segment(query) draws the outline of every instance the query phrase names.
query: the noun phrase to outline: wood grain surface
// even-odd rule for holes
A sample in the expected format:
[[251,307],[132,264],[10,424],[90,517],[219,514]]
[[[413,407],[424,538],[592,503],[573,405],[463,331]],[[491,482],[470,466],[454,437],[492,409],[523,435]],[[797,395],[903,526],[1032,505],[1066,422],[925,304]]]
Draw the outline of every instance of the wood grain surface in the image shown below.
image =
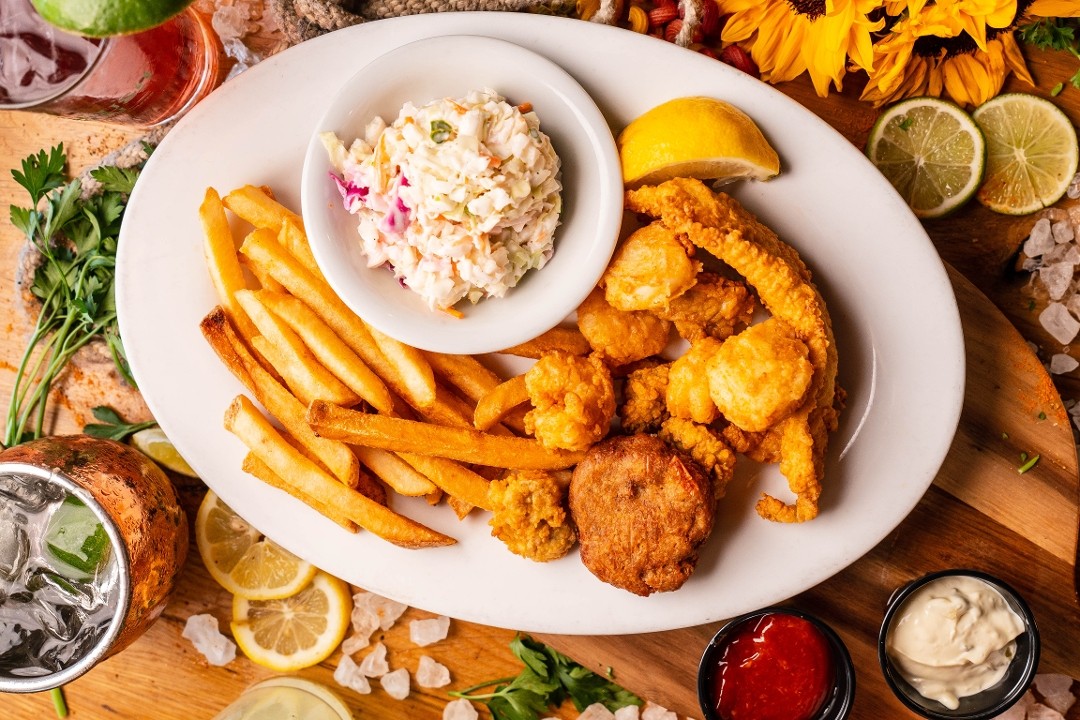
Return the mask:
[[[1037,323],[1025,277],[1011,269],[1018,245],[1035,219],[998,216],[973,204],[947,219],[924,224],[950,269],[964,327],[968,365],[965,404],[958,433],[933,487],[909,517],[870,553],[826,582],[788,601],[825,619],[835,627],[853,654],[859,679],[853,718],[911,718],[884,686],[876,655],[876,637],[886,599],[897,586],[920,574],[947,567],[973,567],[998,575],[1016,587],[1032,605],[1043,635],[1042,671],[1080,676],[1078,609],[1072,585],[1077,529],[1077,460],[1072,430],[1060,397],[1080,397],[1076,377],[1049,377],[1027,341],[1056,352]],[[210,718],[253,682],[273,674],[241,657],[225,668],[209,667],[180,634],[191,614],[210,612],[225,625],[231,613],[229,596],[209,578],[194,551],[182,574],[179,590],[160,621],[132,646],[66,688],[74,719],[89,720],[124,718]],[[543,639],[595,670],[611,667],[617,680],[641,695],[690,717],[700,717],[695,690],[696,663],[716,625],[643,635],[603,637],[550,636]],[[518,672],[519,665],[506,647],[515,632],[455,621],[448,639],[423,651],[408,643],[406,621],[426,615],[413,609],[385,637],[392,665],[413,668],[422,651],[450,667],[455,688]],[[0,112],[0,168],[12,167],[27,154],[63,140],[74,172],[139,136],[136,131],[102,124],[66,121],[28,113]],[[5,221],[0,226],[0,367],[0,397],[7,399],[26,331],[16,279],[22,239]],[[56,395],[51,430],[71,433],[81,427],[92,405],[131,397],[106,370],[70,373],[64,391]],[[779,88],[826,120],[857,146],[863,145],[877,112],[857,101],[858,83],[850,81],[842,94],[818,99],[808,82],[795,81]],[[417,691],[401,704],[377,689],[371,694],[342,693],[360,717],[438,718],[447,699],[443,691]],[[1076,70],[1067,54],[1027,53],[1042,95]],[[0,695],[0,718],[52,718],[48,696]],[[24,202],[8,173],[0,174],[0,206]],[[1068,88],[1056,101],[1076,122],[1080,120],[1080,92]],[[337,657],[299,674],[331,684]],[[179,482],[185,505],[193,510],[204,489],[199,482]],[[1021,453],[1041,455],[1031,472],[1017,473]],[[483,583],[477,579],[477,602],[483,602]],[[572,708],[562,708],[559,717],[575,717]],[[1007,89],[1030,90],[1011,83]]]

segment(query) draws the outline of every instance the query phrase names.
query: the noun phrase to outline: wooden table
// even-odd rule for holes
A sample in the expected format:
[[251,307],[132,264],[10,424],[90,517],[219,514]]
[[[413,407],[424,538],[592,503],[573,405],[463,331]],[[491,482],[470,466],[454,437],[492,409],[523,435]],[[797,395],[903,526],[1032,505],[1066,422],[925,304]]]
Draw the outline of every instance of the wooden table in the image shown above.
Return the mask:
[[[1078,398],[1076,378],[1057,378],[1057,388],[1025,341],[1053,348],[1036,321],[1023,286],[1027,276],[1011,272],[1011,258],[1034,218],[1006,218],[973,205],[950,218],[925,225],[950,270],[961,311],[967,348],[968,378],[965,407],[953,446],[932,488],[908,518],[868,555],[827,581],[789,602],[820,615],[837,629],[851,651],[858,669],[858,693],[852,718],[912,717],[886,689],[876,662],[876,638],[884,604],[892,590],[914,576],[940,568],[964,566],[982,569],[1005,578],[1029,599],[1043,633],[1042,672],[1061,672],[1080,678],[1080,627],[1073,583],[1077,519],[1077,457],[1071,429],[1059,392]],[[209,578],[193,550],[182,575],[177,594],[162,617],[137,643],[67,687],[67,697],[75,718],[210,718],[253,682],[273,674],[241,657],[225,668],[210,667],[180,634],[187,617],[209,611],[225,625],[230,615],[230,597]],[[611,666],[618,682],[683,716],[700,717],[695,691],[695,664],[715,625],[669,632],[619,637],[546,637],[542,638],[597,671]],[[518,672],[519,666],[506,647],[514,632],[455,621],[449,639],[424,651],[410,646],[404,621],[426,614],[412,609],[385,637],[392,666],[414,668],[418,654],[427,652],[451,668],[455,688]],[[121,128],[11,112],[0,114],[0,168],[10,168],[30,152],[63,141],[75,172],[136,136],[135,132]],[[8,319],[0,328],[0,396],[7,398],[26,329],[16,301],[16,267],[23,242],[14,228],[4,222],[0,230],[0,308]],[[821,100],[807,82],[795,81],[779,88],[824,118],[855,144],[862,145],[877,113],[857,100],[858,83],[849,83],[845,93]],[[370,696],[343,693],[360,717],[439,718],[447,697],[440,691],[414,691],[408,700],[398,704],[377,688]],[[89,406],[111,399],[111,384],[102,378],[73,377],[55,404],[54,432],[71,432],[82,426]],[[1028,55],[1042,94],[1075,71],[1068,56],[1033,52]],[[0,696],[0,717],[51,718],[48,696]],[[0,178],[0,206],[24,200],[6,172]],[[1080,92],[1069,88],[1056,101],[1080,123]],[[331,684],[335,655],[328,662],[299,674]],[[1020,452],[1041,454],[1039,465],[1024,475],[1017,472]],[[197,482],[180,486],[185,503],[193,508],[203,488]],[[575,717],[573,708],[563,708],[560,717]]]

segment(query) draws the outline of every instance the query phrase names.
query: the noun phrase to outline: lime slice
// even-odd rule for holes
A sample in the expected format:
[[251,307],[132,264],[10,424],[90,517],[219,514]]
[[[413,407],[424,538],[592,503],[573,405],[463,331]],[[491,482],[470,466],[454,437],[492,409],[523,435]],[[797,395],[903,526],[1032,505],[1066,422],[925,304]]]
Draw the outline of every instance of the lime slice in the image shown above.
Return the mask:
[[155,27],[167,21],[178,14],[191,4],[194,0],[31,0],[34,7],[45,20],[59,28],[75,34],[94,37],[101,37],[130,34]]
[[178,452],[161,429],[157,427],[152,427],[134,433],[130,439],[131,444],[137,449],[167,469],[191,477],[197,477],[196,473]]
[[1016,215],[1028,214],[1053,204],[1062,197],[1076,173],[1078,164],[1078,147],[1076,130],[1067,116],[1050,101],[1030,94],[1012,93],[998,96],[978,107],[972,115],[987,138],[988,152],[986,178],[977,195],[978,201],[995,212]]
[[969,115],[953,103],[934,98],[920,97],[896,103],[885,110],[872,128],[866,147],[866,154],[899,193],[919,218],[935,218],[943,216],[965,204],[975,193],[982,179],[985,165],[985,141],[979,128]]
[[80,581],[92,579],[110,555],[110,541],[102,523],[93,510],[76,497],[69,495],[51,516],[44,539],[54,570],[65,578]]

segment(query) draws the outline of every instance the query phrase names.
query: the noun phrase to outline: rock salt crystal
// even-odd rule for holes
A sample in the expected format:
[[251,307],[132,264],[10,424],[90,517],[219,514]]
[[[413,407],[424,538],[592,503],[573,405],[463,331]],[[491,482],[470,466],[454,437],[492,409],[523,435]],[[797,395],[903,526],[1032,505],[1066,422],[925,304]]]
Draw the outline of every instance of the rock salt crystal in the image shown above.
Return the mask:
[[1058,711],[1050,707],[1040,704],[1036,704],[1027,709],[1026,720],[1065,720],[1065,717]]
[[1003,713],[997,716],[996,720],[1025,720],[1028,709],[1032,707],[1036,702],[1034,697],[1030,690],[1021,697],[1019,701]]
[[449,684],[451,680],[450,674],[448,668],[430,657],[422,654],[419,659],[418,666],[415,675],[417,686],[425,688],[438,688]]
[[1061,714],[1066,714],[1076,702],[1077,698],[1072,692],[1073,678],[1067,675],[1055,673],[1047,673],[1036,675],[1032,686],[1043,698],[1043,702]]
[[442,720],[477,720],[479,716],[477,711],[470,701],[462,698],[451,701],[444,707],[442,715]]
[[1049,265],[1045,265],[1039,269],[1039,278],[1043,283],[1051,300],[1061,300],[1069,289],[1073,278],[1073,264],[1066,262],[1059,262]]
[[380,683],[389,696],[398,700],[403,700],[409,696],[410,692],[410,677],[407,668],[401,668],[385,674],[380,678]]
[[1080,199],[1080,173],[1077,173],[1072,180],[1066,191],[1067,197],[1071,199]]
[[1080,331],[1080,323],[1061,302],[1052,302],[1039,314],[1039,321],[1043,328],[1061,344],[1066,345],[1072,342]]
[[1048,218],[1041,218],[1034,225],[1030,233],[1028,240],[1024,243],[1023,250],[1024,254],[1030,257],[1037,257],[1054,249],[1055,243],[1052,233],[1051,224]]
[[647,702],[640,715],[641,720],[678,720],[676,713],[653,703]]
[[358,606],[370,611],[379,619],[379,627],[384,631],[389,630],[409,607],[405,604],[394,601],[374,593],[366,592],[361,592],[353,595],[354,609]]
[[340,685],[350,689],[360,694],[369,694],[371,691],[370,682],[352,658],[347,654],[343,655],[337,666],[333,675],[334,680]]
[[578,716],[578,720],[615,720],[615,716],[606,706],[601,703],[593,703],[584,709]]
[[351,616],[351,623],[354,634],[344,641],[342,647],[344,652],[351,654],[370,645],[370,639],[373,633],[380,628],[381,620],[374,610],[367,604],[357,604],[354,597],[354,604]]
[[208,614],[199,614],[188,617],[181,636],[192,642],[196,650],[204,656],[209,664],[216,666],[223,666],[233,661],[236,655],[236,646],[234,642],[220,632],[217,618]]
[[1075,232],[1071,223],[1067,220],[1063,220],[1052,224],[1052,235],[1056,243],[1060,244],[1072,241],[1075,237]]
[[417,645],[423,647],[445,639],[448,633],[450,624],[450,618],[446,616],[440,616],[432,619],[416,620],[410,622],[410,640]]
[[1069,355],[1064,353],[1058,353],[1051,357],[1049,365],[1049,370],[1051,374],[1063,374],[1071,372],[1080,366],[1080,362]]
[[379,642],[373,646],[371,651],[364,657],[359,666],[362,673],[368,677],[380,677],[389,671],[388,663],[386,659],[387,655],[387,649],[383,643]]
[[640,707],[636,705],[627,705],[616,710],[614,714],[615,720],[639,720],[640,716]]

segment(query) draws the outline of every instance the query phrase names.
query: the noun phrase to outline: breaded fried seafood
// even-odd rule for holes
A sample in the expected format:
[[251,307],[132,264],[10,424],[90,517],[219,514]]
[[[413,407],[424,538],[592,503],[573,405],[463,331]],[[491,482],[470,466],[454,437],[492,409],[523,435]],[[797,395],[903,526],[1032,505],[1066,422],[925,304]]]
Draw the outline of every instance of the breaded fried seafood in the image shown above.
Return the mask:
[[721,350],[722,342],[709,337],[705,337],[692,344],[684,354],[671,363],[666,391],[666,402],[668,411],[672,416],[692,420],[698,423],[707,424],[717,419],[719,411],[711,396],[708,369],[711,365],[713,356]]
[[608,434],[616,406],[613,385],[609,369],[595,356],[581,357],[557,351],[545,355],[525,373],[525,383],[532,409],[525,416],[526,431],[546,447],[570,450],[584,450]]
[[668,345],[671,323],[645,311],[623,311],[611,306],[606,300],[602,290],[595,288],[577,310],[577,320],[579,328],[595,352],[603,358],[612,366],[621,366],[660,353]]
[[673,298],[680,296],[695,285],[702,264],[691,258],[695,248],[687,241],[657,222],[638,229],[621,242],[601,280],[607,302],[617,309],[626,311],[665,309]]
[[698,550],[712,532],[714,515],[713,484],[697,464],[656,437],[647,435],[612,437],[594,446],[573,471],[569,499],[572,518],[577,525],[582,563],[600,580],[642,596],[679,589],[694,571],[698,558]]
[[672,299],[666,308],[657,309],[654,314],[673,323],[679,335],[688,341],[694,342],[704,337],[724,339],[750,324],[757,304],[755,297],[744,283],[726,278],[712,272],[703,272],[698,275],[696,284],[684,293]]
[[493,535],[503,541],[511,552],[539,562],[546,562],[564,556],[576,543],[576,533],[566,508],[566,499],[569,482],[569,473],[564,471],[553,472],[521,470],[512,472],[491,482],[489,490],[493,514],[489,522]]

